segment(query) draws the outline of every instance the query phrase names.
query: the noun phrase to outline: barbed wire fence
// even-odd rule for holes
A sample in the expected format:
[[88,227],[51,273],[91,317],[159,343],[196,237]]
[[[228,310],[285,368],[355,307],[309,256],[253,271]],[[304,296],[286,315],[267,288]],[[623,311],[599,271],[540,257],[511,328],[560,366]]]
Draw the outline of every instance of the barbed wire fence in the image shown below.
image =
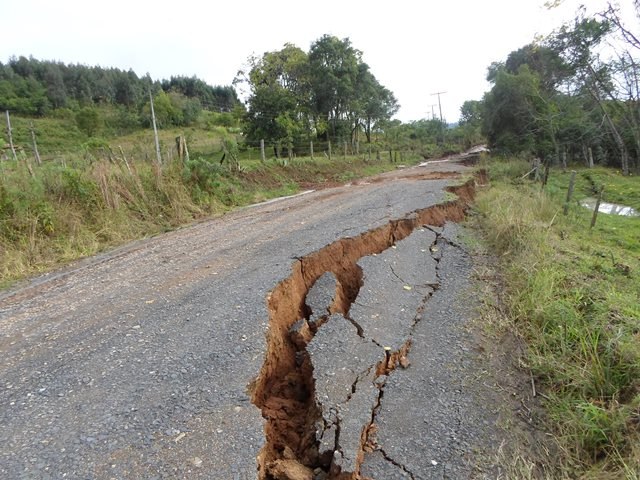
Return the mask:
[[[362,142],[348,138],[338,137],[332,140],[313,139],[292,141],[284,140],[248,140],[240,133],[220,125],[202,129],[203,134],[196,134],[192,128],[160,130],[160,151],[163,164],[169,164],[177,160],[184,161],[196,157],[203,157],[213,162],[224,163],[232,153],[238,163],[275,160],[285,163],[294,159],[344,159],[358,157],[368,161],[379,161],[402,162],[407,155],[419,154],[416,148],[408,147],[383,136],[376,138],[371,142]],[[78,166],[104,159],[114,162],[121,161],[152,162],[156,156],[153,130],[147,129],[138,131],[134,137],[116,138],[105,140],[92,138],[72,149],[56,148],[44,148],[40,145],[50,143],[41,141],[45,133],[38,132],[32,125],[23,132],[16,132],[16,127],[10,127],[10,114],[6,111],[7,125],[5,129],[9,142],[0,150],[0,161],[6,161],[14,157],[16,161],[23,160],[30,170],[33,160],[36,166],[53,162],[65,166]],[[21,134],[16,137],[22,140],[15,142],[13,132]]]

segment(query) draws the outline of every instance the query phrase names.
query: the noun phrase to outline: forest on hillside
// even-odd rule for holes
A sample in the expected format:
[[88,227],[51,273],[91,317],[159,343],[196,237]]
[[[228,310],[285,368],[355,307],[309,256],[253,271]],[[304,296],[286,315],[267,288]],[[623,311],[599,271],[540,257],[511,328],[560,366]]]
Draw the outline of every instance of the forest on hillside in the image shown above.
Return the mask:
[[[64,112],[72,112],[78,120],[78,125],[89,137],[94,135],[100,122],[101,108],[107,106],[117,109],[116,123],[120,132],[151,126],[149,94],[152,95],[157,123],[160,128],[193,125],[203,110],[225,114],[224,126],[244,126],[246,142],[264,140],[275,147],[290,148],[294,144],[316,138],[326,140],[337,138],[356,142],[361,131],[369,142],[373,133],[389,120],[399,107],[392,92],[380,84],[362,58],[362,52],[354,48],[348,38],[342,39],[326,35],[315,41],[308,53],[289,43],[279,51],[267,52],[260,57],[252,57],[230,86],[212,86],[195,77],[172,77],[168,80],[154,81],[147,75],[140,77],[134,72],[96,66],[74,65],[22,56],[10,58],[6,64],[0,63],[0,109],[28,117],[64,116]],[[246,106],[239,101],[236,88],[247,90]]]
[[6,64],[0,63],[0,108],[21,114],[41,116],[59,108],[73,108],[104,104],[110,104],[131,107],[138,106],[147,99],[149,90],[156,94],[161,90],[167,93],[173,92],[198,102],[200,107],[216,111],[231,111],[238,101],[235,91],[231,86],[211,86],[196,77],[175,76],[167,80],[153,81],[148,74],[140,78],[133,70],[126,71],[115,68],[107,68],[42,60],[21,56],[11,58]]

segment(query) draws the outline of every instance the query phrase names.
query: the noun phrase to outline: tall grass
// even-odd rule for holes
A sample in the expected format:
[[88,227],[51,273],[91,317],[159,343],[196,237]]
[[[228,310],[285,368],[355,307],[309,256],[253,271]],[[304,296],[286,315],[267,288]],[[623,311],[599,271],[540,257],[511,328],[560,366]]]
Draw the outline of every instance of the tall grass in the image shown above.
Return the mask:
[[169,230],[202,217],[219,214],[235,207],[293,193],[301,187],[334,182],[393,169],[396,165],[387,161],[368,161],[361,157],[336,158],[332,162],[325,158],[295,158],[290,161],[244,161],[234,168],[220,164],[218,155],[195,154],[187,163],[175,159],[158,167],[155,163],[131,156],[125,157],[108,148],[89,156],[85,154],[70,155],[64,160],[46,160],[42,166],[32,165],[34,176],[29,173],[24,157],[17,161],[0,161],[0,287],[6,286],[23,277],[50,270],[62,264],[132,240]]
[[[565,456],[562,460],[568,476],[590,478],[640,478],[640,259],[637,254],[640,246],[630,247],[624,239],[630,236],[640,239],[640,223],[639,219],[618,217],[602,219],[593,231],[589,230],[589,211],[573,204],[568,217],[561,215],[569,175],[552,172],[548,188],[543,193],[539,185],[522,178],[528,167],[524,162],[494,162],[488,164],[493,186],[478,197],[476,207],[481,216],[487,243],[500,258],[507,285],[505,299],[514,328],[527,340],[529,366],[543,387],[552,424]],[[640,188],[640,182],[607,172],[606,177],[613,191],[624,191],[632,181]],[[588,187],[576,195],[588,195]]]

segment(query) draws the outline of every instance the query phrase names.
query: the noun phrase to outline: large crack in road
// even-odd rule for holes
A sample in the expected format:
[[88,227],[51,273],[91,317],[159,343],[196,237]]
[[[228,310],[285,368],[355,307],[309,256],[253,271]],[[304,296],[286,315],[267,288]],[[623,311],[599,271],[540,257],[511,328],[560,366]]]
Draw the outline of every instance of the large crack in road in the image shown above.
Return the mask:
[[438,180],[440,168],[458,177],[467,170],[459,165],[442,163],[436,173],[420,168],[400,170],[364,182],[248,209],[133,244],[51,274],[0,295],[0,469],[1,478],[178,478],[254,480],[258,469],[262,479],[302,479],[356,478],[382,480],[472,478],[501,440],[496,421],[502,398],[480,353],[474,327],[476,291],[485,281],[474,276],[477,252],[469,253],[457,239],[466,229],[446,220],[459,221],[472,193],[468,184],[455,190],[463,199],[420,210],[442,202],[448,179]]
[[[258,479],[263,480],[333,480],[362,479],[361,468],[365,454],[379,448],[385,459],[413,478],[413,474],[376,445],[376,416],[384,395],[387,378],[398,367],[407,367],[413,329],[419,321],[423,307],[441,283],[437,273],[442,239],[434,227],[462,220],[475,192],[475,181],[471,180],[462,185],[448,188],[458,199],[412,212],[404,218],[397,219],[354,237],[340,239],[296,261],[290,276],[277,285],[268,296],[269,325],[265,359],[259,375],[250,387],[253,403],[260,409],[265,420],[265,444],[258,457]],[[411,316],[403,326],[395,326],[389,315],[372,314],[372,305],[386,302],[371,291],[362,292],[363,287],[376,279],[381,264],[399,285],[399,292],[402,314]],[[404,273],[402,262],[419,262],[421,257],[425,259],[424,269],[432,269],[435,276],[426,282]],[[393,251],[409,246],[423,257],[400,256]],[[339,364],[346,351],[349,361]]]

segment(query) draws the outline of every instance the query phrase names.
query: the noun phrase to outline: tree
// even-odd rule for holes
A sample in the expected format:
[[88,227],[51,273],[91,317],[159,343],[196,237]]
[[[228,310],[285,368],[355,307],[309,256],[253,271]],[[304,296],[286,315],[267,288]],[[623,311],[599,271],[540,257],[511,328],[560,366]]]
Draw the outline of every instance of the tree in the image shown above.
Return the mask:
[[76,123],[79,129],[88,136],[91,137],[95,135],[99,129],[101,125],[101,120],[97,109],[90,107],[84,107],[76,113],[75,117]]
[[[347,38],[341,40],[334,36],[325,35],[311,45],[309,56],[311,72],[311,80],[313,95],[314,109],[320,120],[330,125],[332,136],[348,133],[339,128],[347,119],[356,96],[356,89],[359,70],[358,66],[361,61],[362,53],[351,46],[351,41]],[[347,124],[346,129],[350,134],[351,126]]]
[[468,100],[470,101],[465,101],[461,108],[461,114],[459,124],[459,128],[462,141],[465,148],[469,148],[481,142],[483,139],[481,132],[483,120],[482,115],[484,107],[482,101]]
[[482,121],[482,115],[483,105],[481,101],[468,100],[464,102],[461,108],[460,125],[481,125]]
[[362,62],[361,52],[352,47],[349,40],[326,35],[313,43],[308,54],[294,45],[287,44],[280,50],[249,59],[247,71],[240,71],[234,81],[236,85],[248,87],[249,93],[245,132],[249,141],[267,140],[275,145],[297,143],[310,138],[350,138],[353,143],[358,140],[358,132],[363,130],[369,142],[374,129],[381,127],[398,109],[397,101],[392,93],[378,82],[366,63]]
[[529,69],[537,75],[540,80],[540,86],[547,94],[554,94],[558,86],[567,80],[572,74],[572,68],[562,58],[557,51],[547,46],[536,43],[531,43],[519,49],[510,53],[504,65],[505,70],[512,74],[516,74],[521,66],[527,65]]
[[539,78],[531,72],[527,65],[522,65],[516,74],[509,73],[504,67],[495,74],[495,82],[491,91],[485,94],[483,101],[483,132],[488,138],[490,147],[511,154],[523,152],[536,153],[536,136],[538,129],[536,120],[537,116],[535,99],[539,94]]
[[276,147],[284,142],[288,145],[297,141],[304,131],[310,130],[309,111],[309,67],[307,54],[293,44],[286,44],[283,49],[273,52],[268,52],[258,59],[251,59],[250,70],[244,80],[249,86],[251,93],[246,119],[248,123],[246,131],[247,138],[251,141],[266,139]]
[[[173,125],[178,125],[181,120],[179,111],[177,111],[172,103],[171,98],[161,89],[153,95],[154,111],[158,128],[164,128]],[[152,121],[151,114],[151,108],[150,103],[148,100],[142,108],[142,117],[145,118],[146,125],[151,125]]]
[[[368,65],[361,63],[360,70],[356,89],[357,95],[357,102],[354,116],[360,116],[362,119],[364,130],[368,143],[371,143],[371,135],[373,130],[378,126],[391,118],[397,111],[399,106],[395,97],[391,91],[382,86],[370,71]],[[354,123],[354,131],[358,126],[357,119]]]
[[[612,117],[611,107],[616,108],[618,102],[613,87],[611,66],[601,62],[594,52],[595,48],[604,40],[611,30],[611,24],[605,17],[601,20],[578,16],[571,26],[567,25],[563,26],[550,41],[550,45],[563,56],[565,60],[572,68],[574,72],[573,80],[574,88],[587,93],[597,105],[602,114],[603,123],[607,126],[619,153],[621,169],[625,175],[629,175],[629,157],[627,147],[618,127]],[[612,102],[607,102],[608,97]]]

